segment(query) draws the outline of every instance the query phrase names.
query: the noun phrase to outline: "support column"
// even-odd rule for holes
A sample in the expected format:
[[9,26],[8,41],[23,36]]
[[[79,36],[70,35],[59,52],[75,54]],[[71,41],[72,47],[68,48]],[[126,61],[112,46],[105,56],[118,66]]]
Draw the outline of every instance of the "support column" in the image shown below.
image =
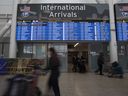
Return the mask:
[[16,24],[17,10],[17,5],[19,2],[19,0],[13,0],[13,4],[12,15],[12,24],[11,29],[10,42],[9,54],[9,58],[16,58],[16,53],[17,49],[16,44]]
[[109,0],[109,5],[110,17],[110,21],[111,31],[111,35],[110,48],[110,62],[118,61],[118,57],[117,46],[116,35],[115,29],[115,25],[114,21],[115,23],[114,12],[114,7],[113,3],[114,5],[113,0]]

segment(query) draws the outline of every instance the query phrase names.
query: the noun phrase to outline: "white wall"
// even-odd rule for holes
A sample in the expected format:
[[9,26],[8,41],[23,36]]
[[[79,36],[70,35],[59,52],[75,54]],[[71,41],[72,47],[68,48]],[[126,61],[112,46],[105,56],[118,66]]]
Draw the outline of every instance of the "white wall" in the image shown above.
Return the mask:
[[0,19],[0,29],[4,27],[4,26],[7,22],[7,20],[5,19]]
[[0,14],[11,14],[12,12],[13,0],[0,0]]
[[[107,0],[31,0],[30,3],[96,3],[96,1],[98,1],[102,3],[109,1]],[[11,14],[12,12],[13,2],[17,0],[0,0],[0,14]],[[113,0],[113,2],[118,3],[128,3],[128,0]],[[27,0],[20,0],[23,2],[29,1]]]
[[128,3],[128,0],[114,0],[118,2],[116,3]]
[[[30,3],[96,3],[96,1],[94,0],[31,0]],[[12,14],[13,3],[17,0],[0,0],[0,14]],[[24,3],[29,0],[20,0]]]
[[96,0],[31,0],[30,3],[96,3]]

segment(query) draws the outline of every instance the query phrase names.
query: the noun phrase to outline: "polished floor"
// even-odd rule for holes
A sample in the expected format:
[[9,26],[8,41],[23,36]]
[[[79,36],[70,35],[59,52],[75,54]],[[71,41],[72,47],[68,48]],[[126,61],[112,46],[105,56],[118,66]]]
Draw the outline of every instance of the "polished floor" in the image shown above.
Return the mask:
[[[85,74],[73,73],[62,73],[60,77],[60,82],[61,96],[128,96],[128,75],[125,74],[125,75],[124,79],[113,78],[109,78],[106,76],[94,75],[96,74],[90,73]],[[48,74],[47,76],[41,76],[39,79],[39,84],[38,84],[43,94],[44,93],[46,92],[46,82],[48,78]],[[0,96],[3,96],[1,95],[6,86],[5,79],[8,77],[6,76],[0,76]]]

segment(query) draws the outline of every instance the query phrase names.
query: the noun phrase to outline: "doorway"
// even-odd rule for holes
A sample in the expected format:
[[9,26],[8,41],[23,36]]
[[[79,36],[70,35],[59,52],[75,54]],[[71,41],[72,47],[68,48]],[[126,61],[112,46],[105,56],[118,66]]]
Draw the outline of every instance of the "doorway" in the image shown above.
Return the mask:
[[[68,72],[74,72],[73,66],[74,66],[73,58],[75,57],[75,58],[79,57],[80,58],[84,58],[84,61],[85,71],[88,71],[89,70],[88,65],[89,65],[88,62],[89,58],[88,57],[88,43],[79,43],[75,42],[77,43],[68,43]],[[77,67],[76,70],[77,73],[79,71],[79,67]]]

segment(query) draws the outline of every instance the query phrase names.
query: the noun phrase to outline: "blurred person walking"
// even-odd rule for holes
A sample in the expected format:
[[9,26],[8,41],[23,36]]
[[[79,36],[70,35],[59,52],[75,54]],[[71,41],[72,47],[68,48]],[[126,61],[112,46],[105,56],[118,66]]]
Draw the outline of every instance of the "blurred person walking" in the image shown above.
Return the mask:
[[81,60],[80,56],[77,56],[76,60],[78,71],[79,73],[81,70]]
[[96,73],[100,72],[99,76],[100,75],[103,75],[103,71],[102,73],[103,69],[104,59],[103,53],[100,53],[97,60],[98,69],[94,72]]
[[73,66],[72,71],[75,72],[77,71],[77,63],[76,56],[73,56],[72,60]]
[[50,56],[49,63],[49,67],[47,69],[51,70],[51,73],[48,80],[48,86],[47,84],[48,88],[47,92],[48,91],[47,93],[49,93],[52,88],[55,96],[60,96],[59,82],[59,77],[60,73],[59,69],[60,65],[60,61],[56,52],[54,48],[49,48]]

